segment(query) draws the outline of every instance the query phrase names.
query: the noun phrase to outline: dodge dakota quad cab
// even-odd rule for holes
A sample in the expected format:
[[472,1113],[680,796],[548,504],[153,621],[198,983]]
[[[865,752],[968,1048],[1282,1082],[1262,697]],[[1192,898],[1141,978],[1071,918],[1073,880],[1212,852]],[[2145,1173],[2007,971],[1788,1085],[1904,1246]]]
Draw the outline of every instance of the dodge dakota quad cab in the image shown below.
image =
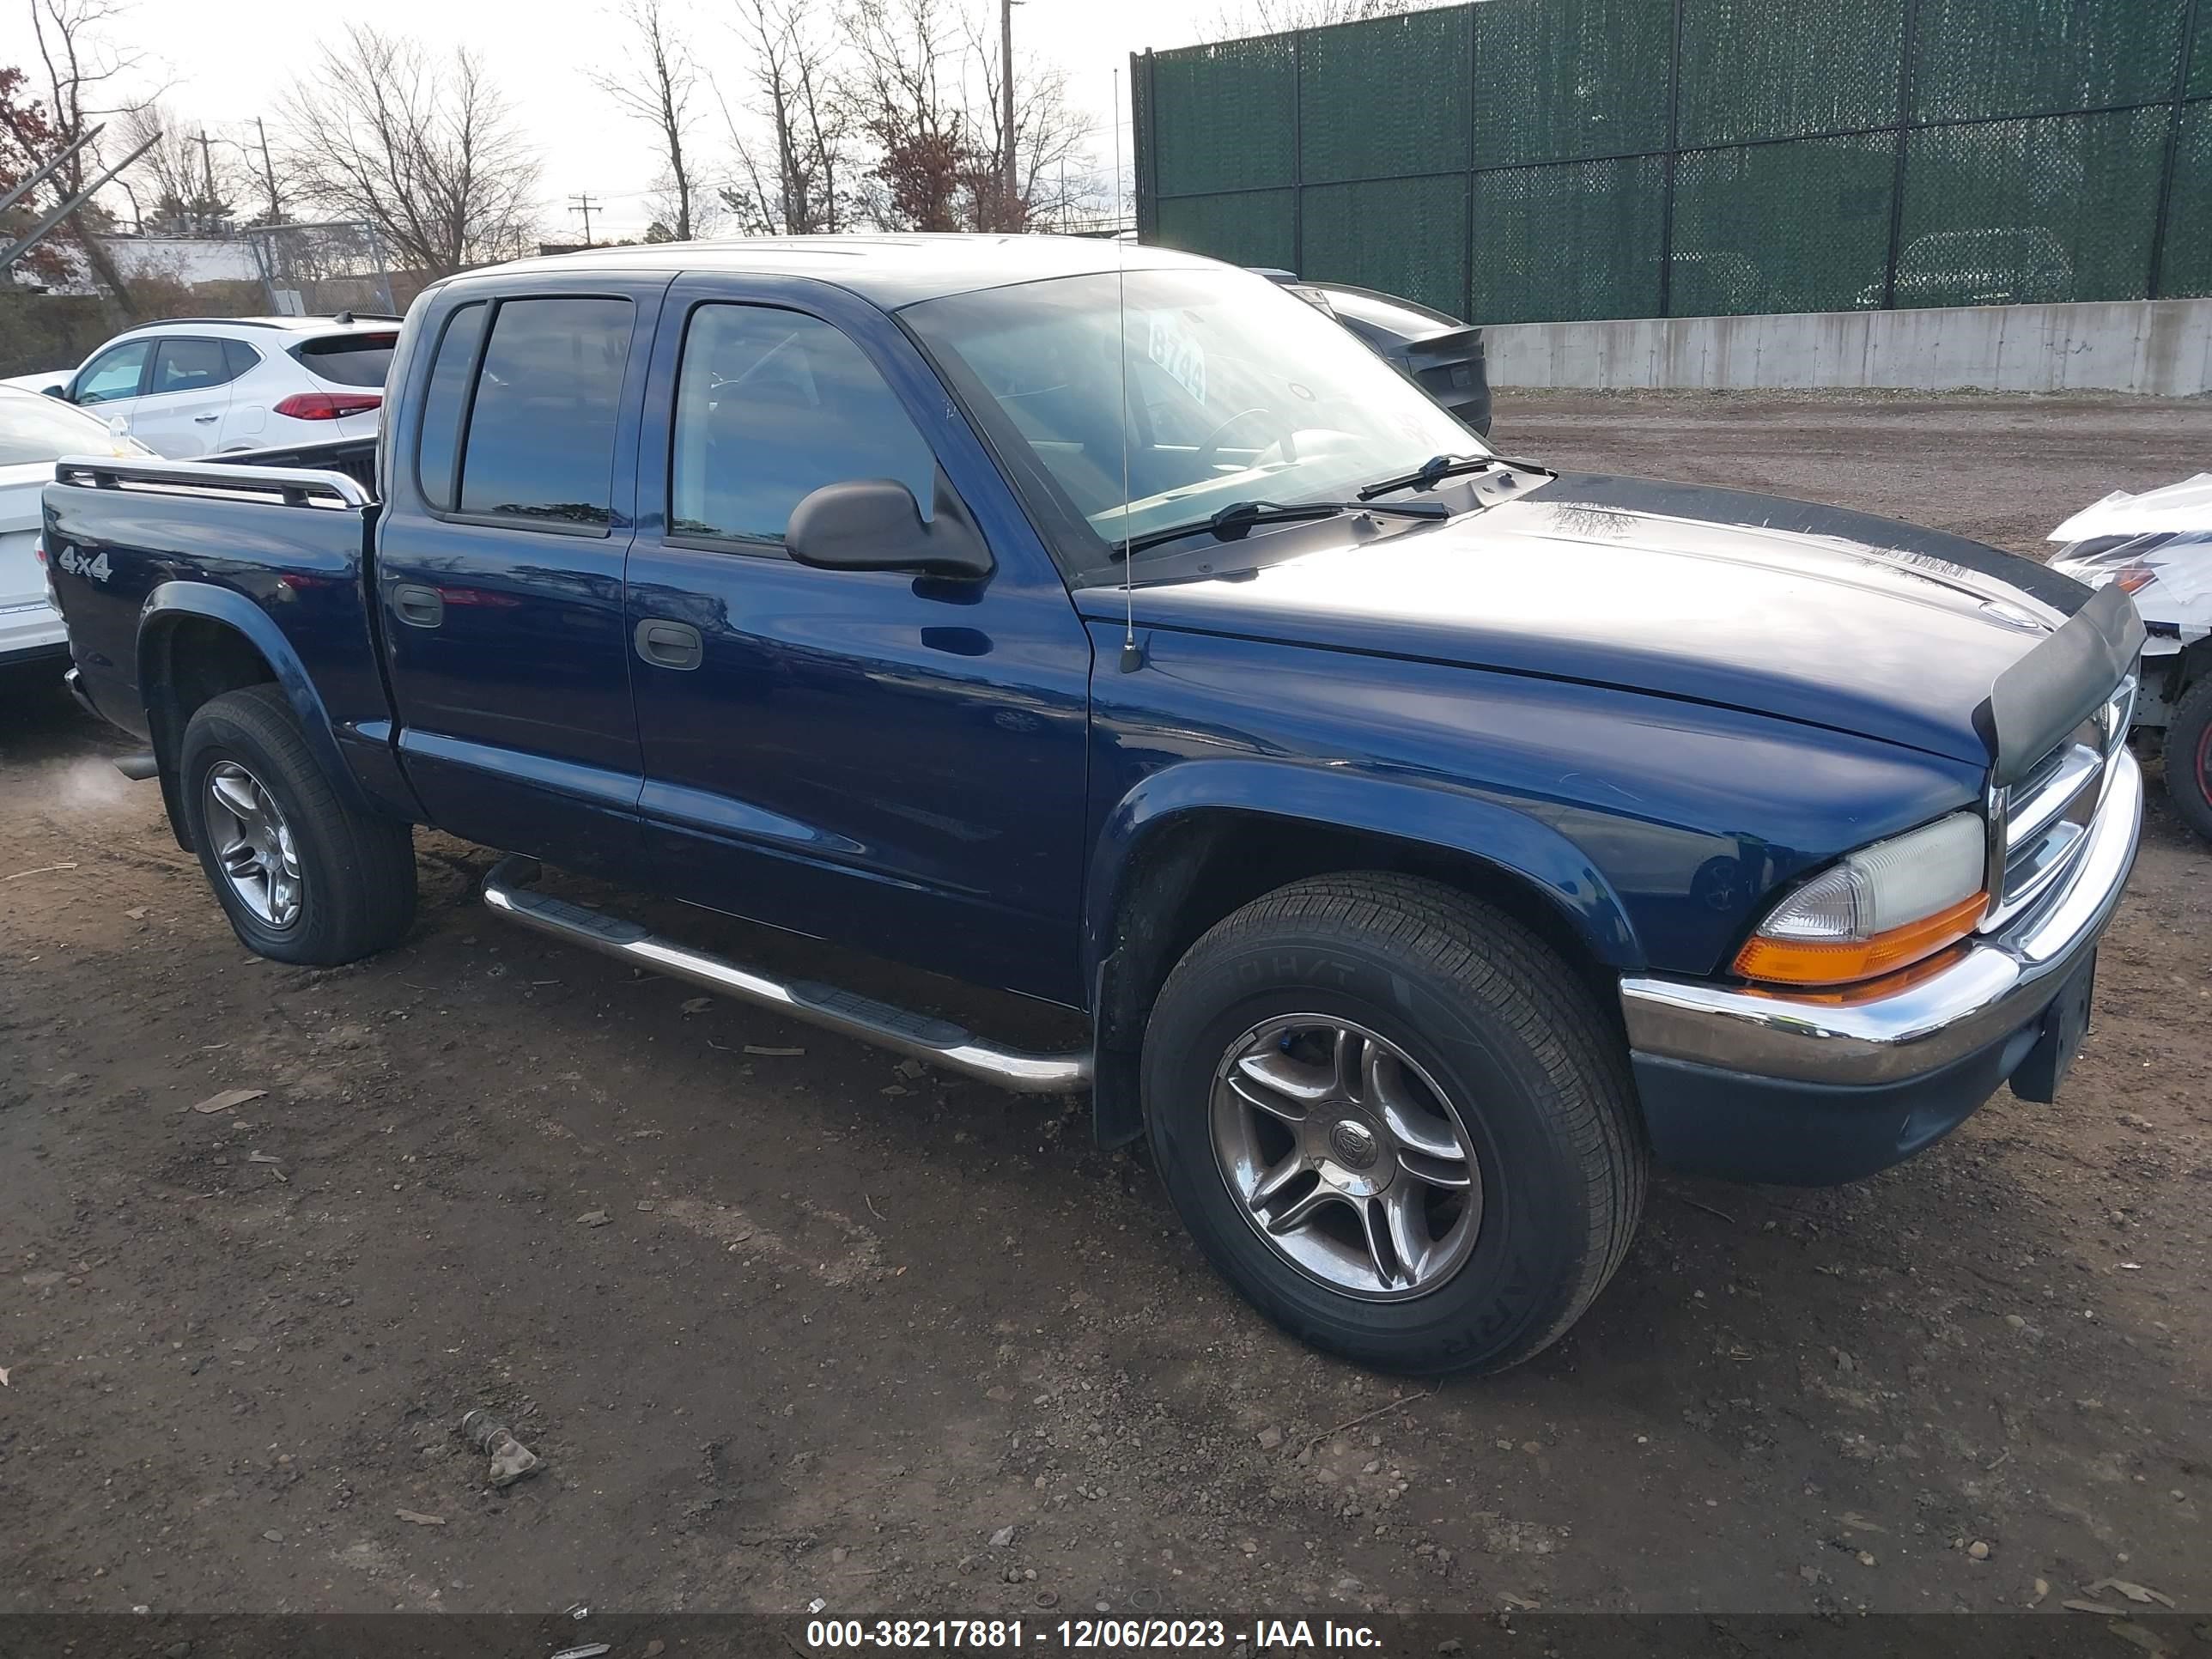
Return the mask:
[[[416,823],[497,850],[483,895],[495,911],[563,940],[1024,1091],[1088,1091],[1103,1143],[1146,1139],[1170,1197],[1206,1257],[1265,1314],[1302,1338],[1373,1365],[1416,1372],[1503,1367],[1553,1341],[1592,1302],[1629,1247],[1651,1163],[1759,1182],[1856,1179],[1927,1147],[1999,1088],[2049,1101],[2084,1033],[2097,944],[2133,862],[2142,790],[2124,738],[2142,630],[2128,599],[1948,534],[1725,489],[1559,473],[1492,453],[1339,326],[1263,277],[1170,252],[1067,240],[849,237],[596,251],[456,276],[422,295],[401,332],[380,440],[228,464],[67,459],[46,494],[43,541],[89,705],[146,738],[171,822],[249,948],[289,963],[337,963],[392,945],[411,924]],[[1083,1048],[1030,1053],[842,988],[779,979],[539,886],[546,864],[848,945],[1087,1015]]]

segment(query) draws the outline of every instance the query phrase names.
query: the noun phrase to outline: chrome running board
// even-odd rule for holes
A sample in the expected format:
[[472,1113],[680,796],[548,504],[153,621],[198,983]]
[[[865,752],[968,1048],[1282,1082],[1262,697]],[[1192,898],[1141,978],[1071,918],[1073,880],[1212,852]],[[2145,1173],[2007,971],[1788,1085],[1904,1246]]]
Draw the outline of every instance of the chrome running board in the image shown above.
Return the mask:
[[662,939],[637,924],[531,890],[541,872],[537,860],[508,854],[485,878],[482,895],[488,908],[526,927],[608,956],[1020,1093],[1073,1093],[1090,1086],[1092,1060],[1087,1053],[1032,1053],[1011,1049],[980,1039],[956,1024],[897,1008],[850,992],[812,981],[785,983],[718,957]]

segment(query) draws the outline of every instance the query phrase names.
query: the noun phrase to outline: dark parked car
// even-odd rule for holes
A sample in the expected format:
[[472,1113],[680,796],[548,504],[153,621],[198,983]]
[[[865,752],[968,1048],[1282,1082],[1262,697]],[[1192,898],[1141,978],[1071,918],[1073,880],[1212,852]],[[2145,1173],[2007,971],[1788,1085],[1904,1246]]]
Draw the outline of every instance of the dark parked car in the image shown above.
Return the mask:
[[1493,419],[1481,329],[1410,300],[1346,283],[1303,281],[1286,270],[1262,268],[1259,271],[1336,319],[1476,434],[1487,436]]
[[[1653,1160],[1713,1176],[1819,1183],[1860,1177],[1928,1146],[2000,1087],[2050,1100],[2083,1036],[2098,945],[2136,854],[2142,788],[2124,737],[2143,632],[2128,599],[1942,532],[1715,488],[1557,472],[1498,457],[1320,313],[1249,273],[1190,256],[1060,238],[839,237],[608,249],[460,274],[425,291],[402,331],[381,436],[273,467],[92,458],[59,462],[43,520],[82,694],[149,743],[172,824],[249,949],[288,963],[340,963],[396,944],[412,921],[418,823],[503,850],[483,894],[499,915],[571,944],[1023,1091],[1088,1092],[1103,1144],[1146,1139],[1169,1194],[1206,1256],[1259,1309],[1302,1338],[1370,1364],[1424,1373],[1511,1364],[1559,1337],[1598,1294],[1629,1248]],[[1079,1048],[1028,1052],[825,983],[776,978],[538,889],[539,860],[1059,1005],[1086,1021]]]

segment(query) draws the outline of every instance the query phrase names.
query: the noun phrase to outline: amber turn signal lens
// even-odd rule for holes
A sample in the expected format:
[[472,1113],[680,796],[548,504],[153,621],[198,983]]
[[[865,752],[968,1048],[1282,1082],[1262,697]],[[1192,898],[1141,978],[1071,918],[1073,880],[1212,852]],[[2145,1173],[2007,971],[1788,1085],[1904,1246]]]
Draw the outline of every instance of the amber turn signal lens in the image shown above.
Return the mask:
[[1912,963],[1970,934],[1986,910],[1987,894],[1980,892],[1926,917],[1856,941],[1802,941],[1754,937],[1746,944],[1735,961],[1735,971],[1747,979],[1772,984],[1833,987],[1873,978]]

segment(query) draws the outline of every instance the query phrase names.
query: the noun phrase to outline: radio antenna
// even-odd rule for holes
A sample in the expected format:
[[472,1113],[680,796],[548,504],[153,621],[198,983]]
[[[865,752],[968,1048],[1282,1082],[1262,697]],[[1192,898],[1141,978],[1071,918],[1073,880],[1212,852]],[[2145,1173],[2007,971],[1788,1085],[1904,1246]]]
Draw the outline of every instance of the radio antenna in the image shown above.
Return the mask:
[[1121,158],[1121,107],[1118,66],[1114,71],[1114,217],[1111,234],[1116,254],[1117,325],[1122,493],[1121,559],[1125,600],[1125,636],[1119,663],[1120,672],[1133,672],[1142,666],[1143,656],[1133,635],[1133,601],[1130,526],[1130,437],[1125,260],[1121,233],[1122,205]]

